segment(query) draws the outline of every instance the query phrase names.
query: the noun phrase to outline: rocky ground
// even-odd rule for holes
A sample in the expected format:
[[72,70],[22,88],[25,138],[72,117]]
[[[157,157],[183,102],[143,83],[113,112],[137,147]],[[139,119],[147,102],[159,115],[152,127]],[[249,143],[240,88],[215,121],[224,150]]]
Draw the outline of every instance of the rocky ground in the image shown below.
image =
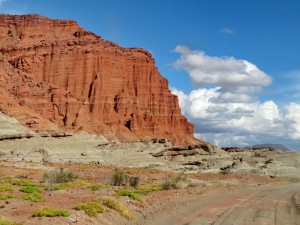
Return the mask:
[[177,147],[172,146],[172,144],[165,140],[156,140],[145,142],[119,143],[118,142],[110,143],[104,137],[91,135],[86,133],[74,134],[59,133],[35,134],[29,132],[26,129],[24,133],[5,135],[0,136],[0,159],[19,162],[48,162],[61,163],[72,162],[110,166],[133,167],[147,167],[177,172],[202,173],[223,173],[246,174],[264,175],[272,177],[291,177],[295,179],[300,179],[300,154],[296,151],[284,152],[270,148],[250,148],[246,149],[238,148],[229,148],[221,149],[215,146],[202,144]]
[[[69,134],[61,132],[38,134],[22,126],[15,120],[0,113],[0,200],[0,215],[9,219],[27,224],[181,224],[299,224],[300,186],[300,160],[299,153],[295,151],[285,152],[270,148],[252,148],[244,149],[235,147],[222,149],[212,145],[192,145],[176,147],[164,139],[145,142],[134,142],[130,143],[108,142],[104,137],[94,136],[86,133],[74,134]],[[90,217],[82,210],[74,210],[75,206],[81,203],[94,201],[101,202],[101,199],[110,199],[122,205],[133,215],[134,220],[130,220],[116,210],[111,209],[104,205],[104,213],[98,213],[96,217]],[[43,174],[51,170],[61,168],[78,175],[78,178],[51,191],[47,190],[48,184],[42,181]],[[114,170],[118,167],[128,176],[136,176],[141,180],[139,189],[123,186],[119,187],[110,185]],[[32,217],[33,212],[42,206],[60,208],[70,211],[70,215],[66,217]],[[42,202],[34,202],[24,199],[25,193],[20,189],[34,185],[41,191]],[[141,201],[132,198],[117,195],[118,190],[125,188],[140,197]],[[178,182],[175,188],[164,191],[162,187],[165,181]],[[95,190],[90,189],[94,185],[102,188]],[[13,198],[6,198],[11,194]]]
[[[275,205],[284,201],[288,202],[293,196],[298,199],[296,192],[300,189],[298,182],[292,184],[285,179],[263,177],[254,175],[206,174],[186,174],[181,177],[177,187],[166,190],[160,188],[166,179],[175,179],[178,175],[173,173],[153,169],[135,168],[125,168],[121,169],[129,176],[138,176],[141,180],[139,187],[135,189],[128,186],[112,186],[110,182],[114,172],[115,167],[106,167],[94,165],[67,163],[63,164],[45,163],[33,163],[25,162],[19,163],[2,161],[0,168],[1,174],[0,197],[11,195],[15,197],[0,200],[0,216],[28,225],[41,224],[128,224],[187,224],[193,221],[200,221],[204,223],[190,223],[194,224],[210,224],[221,216],[231,208],[235,209],[251,207],[263,207],[260,203],[268,199],[270,205]],[[73,209],[81,203],[100,201],[102,199],[110,199],[125,207],[128,212],[133,215],[132,220],[127,218],[117,211],[104,206],[104,213],[98,213],[96,217],[89,216],[82,210]],[[64,171],[70,171],[79,176],[75,181],[64,184],[57,184],[53,191],[46,190],[48,184],[42,182],[42,177],[45,172],[64,167]],[[41,207],[50,207],[69,211],[71,215],[64,217],[32,217],[33,213]],[[27,194],[21,191],[23,187],[34,186],[40,190],[43,201],[39,202],[23,199]],[[125,188],[140,197],[141,201],[125,196],[118,196],[118,191]],[[101,188],[93,190],[97,185]],[[289,207],[283,208],[285,212]],[[240,212],[236,211],[235,216]],[[278,194],[282,192],[282,196]],[[296,204],[292,202],[288,204]]]

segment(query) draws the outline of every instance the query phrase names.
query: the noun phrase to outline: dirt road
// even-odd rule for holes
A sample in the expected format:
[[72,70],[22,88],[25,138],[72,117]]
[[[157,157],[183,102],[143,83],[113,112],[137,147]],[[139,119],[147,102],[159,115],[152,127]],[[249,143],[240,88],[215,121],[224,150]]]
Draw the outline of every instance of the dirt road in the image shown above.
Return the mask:
[[211,224],[216,225],[240,225],[244,224],[259,225],[300,225],[300,212],[297,208],[293,200],[293,196],[300,191],[300,183],[297,184],[276,184],[263,186],[259,186],[240,190],[221,192],[202,196],[203,198],[192,201],[182,209],[174,213],[170,213],[169,216],[158,216],[143,224],[147,224],[180,225],[207,225]]

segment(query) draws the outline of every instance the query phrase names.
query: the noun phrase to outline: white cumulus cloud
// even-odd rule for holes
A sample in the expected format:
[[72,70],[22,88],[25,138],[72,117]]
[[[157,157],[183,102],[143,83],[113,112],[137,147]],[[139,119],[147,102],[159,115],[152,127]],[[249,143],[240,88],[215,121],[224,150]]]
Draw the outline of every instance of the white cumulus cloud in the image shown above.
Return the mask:
[[185,70],[192,81],[197,87],[189,93],[185,93],[172,87],[172,93],[178,96],[181,109],[183,113],[195,126],[195,136],[205,141],[211,142],[223,146],[245,146],[264,143],[285,144],[296,149],[300,149],[300,145],[298,143],[300,139],[300,104],[294,103],[288,103],[284,106],[279,105],[273,100],[260,101],[257,94],[266,86],[270,85],[272,81],[271,77],[261,70],[254,64],[246,60],[239,60],[232,57],[220,57],[208,56],[204,52],[191,50],[185,46],[177,46],[175,52],[181,55],[173,64],[175,68]]
[[287,106],[286,107],[286,120],[289,122],[287,127],[288,129],[287,135],[293,137],[291,138],[300,140],[300,104],[292,103],[291,103]]
[[[291,103],[284,107],[279,107],[274,101],[270,100],[262,102],[256,100],[250,96],[244,95],[237,97],[237,95],[230,93],[222,93],[220,87],[215,88],[202,88],[195,90],[188,94],[173,88],[172,93],[178,96],[181,109],[183,113],[195,126],[196,137],[220,145],[251,145],[259,143],[282,143],[295,142],[300,139],[300,105],[295,103]],[[226,96],[224,101],[224,95]]]
[[260,90],[261,87],[269,85],[272,81],[271,77],[262,71],[255,65],[251,63],[246,60],[238,59],[233,58],[235,57],[215,57],[206,55],[203,51],[191,51],[188,47],[179,45],[175,48],[175,52],[180,54],[180,58],[174,62],[174,67],[177,69],[182,69],[186,71],[195,85],[203,86],[208,85],[220,85],[226,89],[230,89],[238,85],[240,89],[235,90],[240,92],[245,91],[253,92],[254,91]]

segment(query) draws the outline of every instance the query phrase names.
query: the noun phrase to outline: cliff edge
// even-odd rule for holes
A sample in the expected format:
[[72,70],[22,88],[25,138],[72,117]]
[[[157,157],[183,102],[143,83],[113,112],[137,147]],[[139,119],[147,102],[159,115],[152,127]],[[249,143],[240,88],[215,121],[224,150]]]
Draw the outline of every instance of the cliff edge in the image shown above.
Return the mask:
[[37,15],[24,15],[18,16],[0,15],[0,111],[15,118],[23,124],[35,130],[40,131],[60,129],[77,131],[82,130],[92,133],[101,134],[111,140],[129,141],[146,140],[154,138],[165,138],[177,145],[198,142],[193,136],[193,126],[181,113],[178,103],[178,98],[170,92],[167,80],[161,76],[150,53],[140,48],[123,48],[114,43],[104,40],[99,36],[83,29],[73,20],[55,20]]

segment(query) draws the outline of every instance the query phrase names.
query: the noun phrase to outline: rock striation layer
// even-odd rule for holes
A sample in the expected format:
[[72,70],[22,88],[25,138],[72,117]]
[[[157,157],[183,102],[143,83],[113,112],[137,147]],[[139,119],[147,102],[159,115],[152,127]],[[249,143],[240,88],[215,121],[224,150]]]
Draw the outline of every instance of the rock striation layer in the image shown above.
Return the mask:
[[123,48],[81,28],[74,20],[55,20],[37,15],[24,15],[20,16],[0,15],[0,111],[17,119],[23,124],[38,131],[60,129],[77,131],[82,130],[103,135],[111,140],[116,138],[121,141],[129,141],[144,140],[156,138],[165,138],[178,145],[198,142],[193,136],[193,127],[181,113],[178,103],[178,98],[170,92],[167,80],[161,76],[150,53],[140,48]]

